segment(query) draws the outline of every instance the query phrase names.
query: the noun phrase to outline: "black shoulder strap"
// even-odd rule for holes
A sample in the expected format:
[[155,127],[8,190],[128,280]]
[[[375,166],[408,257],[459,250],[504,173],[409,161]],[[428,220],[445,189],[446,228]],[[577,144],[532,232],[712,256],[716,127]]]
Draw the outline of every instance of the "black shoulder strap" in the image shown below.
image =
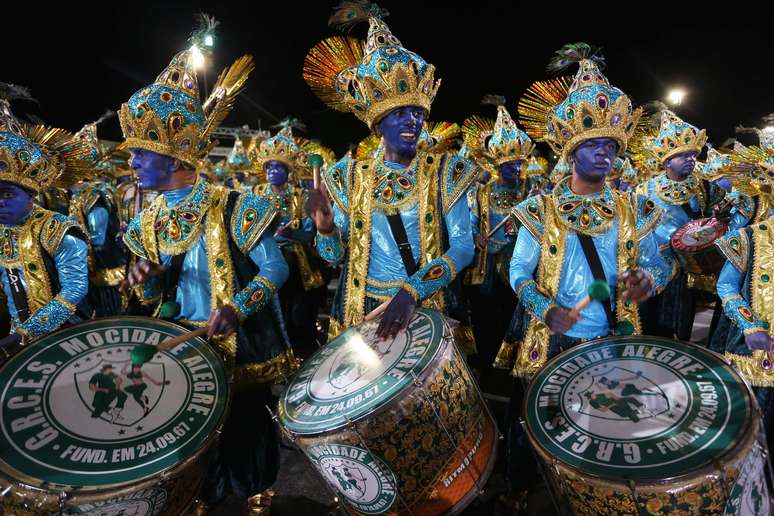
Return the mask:
[[7,269],[6,271],[13,300],[16,310],[18,319],[20,323],[26,322],[30,315],[29,307],[25,289],[22,283],[20,269]]
[[166,270],[164,276],[166,287],[162,289],[162,303],[168,301],[176,301],[176,295],[183,264],[186,254],[184,251],[183,253],[173,256],[172,258],[170,267]]
[[[582,249],[595,280],[607,281],[599,256],[594,243],[592,237],[588,235],[577,233]],[[606,298],[602,303],[608,322],[610,330],[614,331],[616,327],[616,321],[612,310],[610,298]],[[611,296],[616,294],[611,292]]]
[[408,276],[412,276],[417,270],[417,265],[414,259],[411,246],[409,242],[403,222],[399,213],[387,215],[387,219],[394,239],[397,245]]

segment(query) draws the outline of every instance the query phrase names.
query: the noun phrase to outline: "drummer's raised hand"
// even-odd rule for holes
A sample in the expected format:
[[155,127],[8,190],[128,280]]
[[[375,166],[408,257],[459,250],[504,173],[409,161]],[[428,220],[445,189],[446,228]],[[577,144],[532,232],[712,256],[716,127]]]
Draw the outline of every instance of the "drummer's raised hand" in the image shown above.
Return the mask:
[[750,350],[759,350],[772,351],[772,340],[768,333],[764,331],[760,331],[749,334],[745,338],[745,343]]
[[564,334],[580,319],[580,315],[566,308],[557,306],[550,308],[546,314],[545,322],[551,331],[557,334]]
[[150,278],[161,275],[167,269],[162,265],[158,264],[142,259],[135,263],[127,276],[126,280],[122,284],[120,289],[123,293],[127,291],[132,287],[145,283]]
[[207,323],[209,329],[207,333],[209,339],[216,335],[220,336],[227,337],[235,333],[239,325],[239,320],[235,310],[231,305],[226,305],[213,311],[210,316]]
[[620,278],[623,282],[624,286],[622,297],[624,301],[630,301],[636,304],[640,304],[649,298],[653,289],[653,285],[649,275],[638,269],[634,271],[630,270],[623,273]]
[[385,310],[379,325],[377,329],[376,336],[383,340],[389,338],[395,337],[399,331],[406,329],[416,309],[416,302],[412,295],[401,288],[390,302]]
[[315,223],[317,230],[323,233],[328,233],[332,232],[334,228],[333,213],[330,201],[325,184],[321,183],[319,189],[313,189],[308,191],[305,206],[306,213]]

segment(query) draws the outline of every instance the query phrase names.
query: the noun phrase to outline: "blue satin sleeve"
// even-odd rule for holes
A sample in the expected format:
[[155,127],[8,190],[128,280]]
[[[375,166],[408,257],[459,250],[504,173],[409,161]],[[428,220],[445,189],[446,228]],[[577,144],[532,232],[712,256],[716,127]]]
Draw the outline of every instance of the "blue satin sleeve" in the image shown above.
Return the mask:
[[639,243],[639,249],[638,266],[650,276],[653,286],[652,294],[662,291],[668,283],[671,277],[672,267],[660,252],[656,237],[652,232],[643,238]]
[[416,300],[424,300],[453,281],[457,274],[472,262],[474,255],[474,248],[468,204],[459,200],[446,214],[445,219],[449,242],[449,249],[444,255],[431,261],[421,268],[405,282],[404,288],[412,294]]
[[288,278],[289,272],[288,266],[273,236],[264,234],[256,245],[249,253],[249,257],[259,268],[259,273],[249,282],[247,286],[235,295],[232,303],[239,313],[240,318],[244,319],[262,308],[272,299]]
[[75,312],[77,304],[83,300],[88,291],[88,268],[86,267],[88,250],[87,243],[76,237],[69,235],[65,235],[54,256],[54,260],[61,289],[51,301],[31,315],[29,319],[20,325],[21,329],[33,336],[45,335],[57,329],[71,318]]
[[521,303],[533,316],[544,321],[546,313],[554,305],[554,301],[539,290],[534,280],[534,273],[539,263],[541,248],[540,244],[525,227],[521,227],[518,232],[510,265],[510,283]]
[[330,234],[324,234],[318,231],[315,240],[315,246],[319,256],[334,266],[339,265],[344,258],[345,252],[344,240],[348,232],[349,221],[347,216],[334,204],[333,208],[334,220],[334,228]]
[[101,206],[96,206],[88,213],[87,220],[88,228],[93,246],[97,247],[101,247],[105,244],[108,222],[108,213],[107,209]]
[[719,275],[717,283],[717,293],[722,303],[725,314],[743,331],[745,335],[761,331],[767,331],[768,324],[760,320],[753,311],[747,300],[742,296],[741,289],[744,279],[744,273],[740,271],[730,262],[726,261]]

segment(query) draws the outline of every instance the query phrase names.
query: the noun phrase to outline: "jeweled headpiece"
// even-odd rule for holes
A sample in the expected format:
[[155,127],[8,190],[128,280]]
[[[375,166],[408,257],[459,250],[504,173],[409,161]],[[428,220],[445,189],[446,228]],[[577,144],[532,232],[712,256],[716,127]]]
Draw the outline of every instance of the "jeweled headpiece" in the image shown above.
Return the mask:
[[529,130],[542,122],[546,130],[539,135],[565,160],[583,141],[595,138],[612,138],[618,143],[618,153],[622,155],[641,115],[641,108],[633,109],[630,99],[619,89],[611,85],[600,69],[605,59],[585,43],[568,44],[558,51],[548,66],[549,71],[558,72],[575,63],[579,63],[579,69],[562,100],[555,102],[561,95],[563,80],[543,81],[533,84],[520,102],[521,119],[531,136],[535,137]]
[[65,166],[76,161],[89,159],[89,150],[78,141],[74,141],[72,133],[64,130],[41,125],[31,126],[17,120],[10,109],[10,101],[17,99],[32,100],[27,89],[18,86],[0,83],[0,181],[12,183],[33,191],[38,192],[48,187],[60,176]]
[[500,105],[498,108],[498,114],[492,135],[487,142],[486,153],[489,158],[494,161],[497,166],[510,161],[521,160],[527,161],[535,147],[532,141],[526,133],[518,128],[504,106]]
[[293,137],[291,126],[286,126],[274,136],[263,141],[259,147],[256,158],[256,164],[260,170],[263,170],[264,165],[270,161],[278,161],[282,163],[287,167],[290,177],[294,177],[302,171],[300,170],[308,167],[308,155],[300,149]]
[[434,67],[418,55],[404,48],[382,19],[367,12],[370,26],[365,46],[350,38],[328,38],[311,49],[305,58],[303,76],[314,92],[333,109],[352,112],[372,129],[381,118],[395,108],[406,106],[419,106],[428,112],[441,82],[434,79]]
[[659,130],[657,134],[646,143],[654,157],[663,165],[669,159],[680,153],[692,151],[700,153],[707,141],[706,130],[701,130],[679,118],[676,114],[669,110],[663,110],[660,114]]
[[200,101],[195,65],[197,47],[192,47],[177,54],[151,85],[144,87],[131,96],[128,102],[122,105],[119,114],[119,120],[125,139],[123,149],[139,148],[176,158],[190,165],[196,166],[215,144],[211,137],[213,130],[219,126],[231,110],[236,97],[242,90],[249,74],[254,68],[253,57],[246,55],[238,59],[227,69],[222,72],[209,97],[203,105]]

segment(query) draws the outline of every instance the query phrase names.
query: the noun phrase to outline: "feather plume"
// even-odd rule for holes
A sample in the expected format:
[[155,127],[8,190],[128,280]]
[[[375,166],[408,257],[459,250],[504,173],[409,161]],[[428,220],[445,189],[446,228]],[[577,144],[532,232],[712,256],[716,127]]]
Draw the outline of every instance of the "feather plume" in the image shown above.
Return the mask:
[[355,160],[361,160],[372,158],[381,141],[380,137],[373,133],[358,143],[355,153]]
[[106,110],[101,117],[97,119],[94,123],[95,124],[99,125],[99,124],[116,116],[116,112],[112,110],[108,109],[106,109]]
[[430,123],[429,133],[433,140],[432,152],[440,153],[450,150],[455,144],[457,139],[461,132],[461,127],[456,123],[444,121],[439,121],[441,122]]
[[463,144],[470,148],[485,148],[486,138],[492,135],[494,129],[495,119],[474,115],[467,118],[463,123],[461,130],[463,137]]
[[600,54],[601,48],[595,47],[582,42],[565,45],[557,51],[547,66],[547,71],[551,73],[559,73],[573,64],[579,63],[581,60],[588,59],[594,61],[601,70],[604,66],[604,57]]
[[503,106],[506,104],[506,100],[505,96],[491,94],[487,94],[482,97],[481,104],[486,105],[491,105],[496,107],[499,106]]
[[363,58],[363,42],[354,38],[336,36],[327,38],[322,41],[309,50],[304,60],[303,69],[303,77],[314,93],[328,106],[339,111],[349,111],[338,91],[338,77],[344,70],[357,66]]
[[564,76],[559,78],[542,81],[537,81],[531,84],[519,100],[518,104],[519,120],[524,127],[528,135],[535,141],[543,141],[546,133],[546,125],[549,112],[558,104],[566,99],[573,77]]
[[328,25],[342,31],[349,31],[355,26],[360,23],[368,21],[369,17],[374,17],[383,19],[389,16],[389,12],[376,4],[365,0],[344,0],[333,8],[333,12],[329,18]]
[[218,26],[220,25],[220,22],[213,17],[205,13],[201,12],[196,16],[198,24],[197,27],[192,33],[188,40],[191,45],[199,48],[201,52],[209,54],[213,46],[205,44],[207,36],[214,37]]
[[17,100],[24,100],[37,103],[39,102],[32,96],[29,88],[22,86],[4,82],[0,82],[0,99],[4,99],[8,101]]
[[291,129],[295,129],[302,132],[306,132],[307,128],[306,124],[299,119],[291,116],[288,116],[276,124],[275,124],[270,127],[281,130],[287,127],[291,127]]
[[233,108],[237,96],[243,90],[248,77],[255,67],[252,55],[244,55],[236,60],[233,64],[221,73],[214,86],[212,92],[203,105],[206,122],[202,138],[205,141],[215,128],[219,127]]

